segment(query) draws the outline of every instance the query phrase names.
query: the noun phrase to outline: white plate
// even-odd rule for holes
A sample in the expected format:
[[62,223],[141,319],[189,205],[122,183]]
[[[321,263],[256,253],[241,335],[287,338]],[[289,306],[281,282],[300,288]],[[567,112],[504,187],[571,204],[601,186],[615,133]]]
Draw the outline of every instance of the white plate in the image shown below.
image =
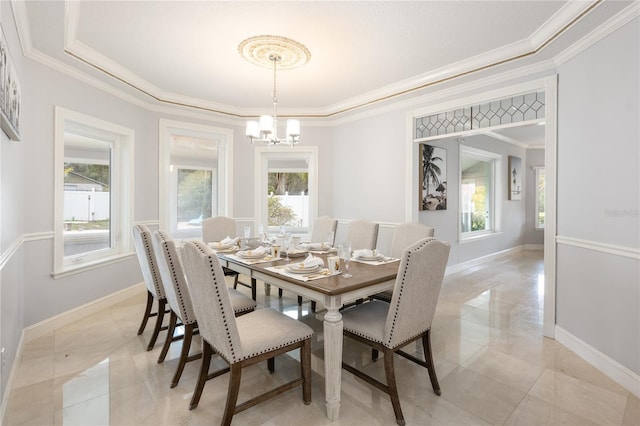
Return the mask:
[[305,243],[300,245],[311,250],[328,250],[330,247],[327,246],[322,243]]
[[308,254],[308,250],[291,249],[289,252],[289,257],[300,257],[305,256]]
[[267,253],[255,253],[252,251],[239,251],[235,254],[240,257],[248,259],[256,259],[264,257]]
[[355,259],[361,260],[368,261],[379,261],[383,260],[385,256],[382,254],[377,254],[374,256],[360,256]]
[[234,245],[233,243],[229,244],[222,244],[219,242],[208,242],[207,245],[214,249],[218,250],[222,250],[231,249]]
[[308,268],[302,268],[297,265],[302,265],[300,263],[296,264],[288,265],[286,269],[288,272],[301,274],[304,273],[312,273],[318,271],[321,267],[320,265],[316,265],[312,267]]

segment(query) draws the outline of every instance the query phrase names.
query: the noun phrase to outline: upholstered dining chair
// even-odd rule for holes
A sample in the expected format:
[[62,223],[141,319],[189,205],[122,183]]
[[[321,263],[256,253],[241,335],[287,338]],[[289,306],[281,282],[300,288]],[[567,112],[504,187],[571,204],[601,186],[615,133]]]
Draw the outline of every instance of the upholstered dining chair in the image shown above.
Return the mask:
[[[135,249],[147,291],[147,298],[145,312],[137,333],[139,336],[143,333],[149,318],[156,317],[156,321],[153,332],[147,347],[147,351],[152,350],[155,344],[160,331],[167,329],[162,326],[165,312],[166,312],[166,296],[157,265],[157,261],[154,252],[152,244],[152,235],[150,229],[145,225],[140,225],[133,226],[133,233]],[[157,301],[157,312],[152,312],[154,301]]]
[[[197,407],[206,381],[230,371],[226,404],[221,425],[230,425],[233,415],[301,384],[304,404],[311,403],[311,348],[310,343],[313,331],[310,327],[279,312],[268,308],[257,310],[236,318],[234,315],[221,266],[215,253],[206,246],[204,252],[193,243],[187,242],[181,252],[187,276],[187,281],[202,338],[203,352],[202,362],[198,380],[190,404],[190,409]],[[242,369],[298,348],[300,349],[301,376],[276,388],[237,405]],[[210,359],[214,350],[229,366],[209,374]]]
[[[345,335],[384,353],[384,361],[386,384],[343,362],[343,368],[389,395],[392,403],[397,423],[401,426],[405,424],[398,395],[394,369],[394,353],[401,355],[427,368],[433,389],[437,396],[441,394],[432,357],[430,338],[430,332],[450,249],[449,245],[434,238],[425,238],[405,249],[401,261],[392,298],[390,303],[375,300],[348,308],[342,311]],[[399,350],[404,346],[418,339],[422,340],[425,361]]]
[[[201,358],[201,353],[189,356],[189,352],[193,335],[198,332],[197,321],[185,277],[177,246],[168,234],[162,231],[155,231],[152,236],[153,245],[161,278],[163,283],[168,304],[171,310],[167,334],[163,347],[158,358],[158,363],[163,363],[172,342],[178,340],[182,340],[182,346],[179,361],[170,386],[172,388],[177,386],[186,363]],[[236,316],[255,310],[257,305],[251,298],[232,289],[228,289],[230,294],[232,306]],[[184,327],[184,333],[180,336],[174,336],[176,326],[179,320]]]
[[[221,241],[228,237],[233,238],[237,237],[237,224],[236,220],[230,217],[222,216],[213,216],[202,221],[202,240],[205,242],[212,242]],[[222,267],[225,275],[234,277],[233,289],[237,289],[237,285],[240,284],[251,289],[251,285],[239,281],[239,273],[230,269]]]
[[350,222],[347,226],[346,239],[354,250],[361,249],[370,249],[372,250],[376,248],[379,225],[367,219],[361,219]]
[[[395,228],[391,246],[390,256],[396,258],[401,258],[405,249],[421,239],[430,237],[434,237],[434,228],[428,227],[420,223],[412,222],[408,222],[399,225]],[[392,295],[392,290],[388,290],[371,296],[371,298],[390,302]]]

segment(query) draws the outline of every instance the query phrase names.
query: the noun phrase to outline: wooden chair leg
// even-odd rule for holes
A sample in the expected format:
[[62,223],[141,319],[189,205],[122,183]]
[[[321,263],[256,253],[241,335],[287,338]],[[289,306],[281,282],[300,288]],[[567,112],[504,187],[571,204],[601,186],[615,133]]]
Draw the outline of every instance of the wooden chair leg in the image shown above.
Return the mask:
[[309,405],[311,402],[311,339],[306,339],[302,348],[301,349],[300,359],[301,365],[301,373],[303,381],[302,385],[303,391],[303,401],[305,405]]
[[389,349],[384,349],[384,359],[385,373],[388,391],[392,404],[396,418],[396,423],[401,426],[406,425],[403,416],[397,391],[393,359],[393,351]]
[[373,348],[372,349],[372,355],[371,357],[373,362],[376,362],[378,359],[379,355],[379,351],[377,349]]
[[283,289],[279,288],[278,291],[278,295],[280,299],[283,295]]
[[213,351],[213,350],[209,343],[203,339],[202,342],[203,347],[202,360],[201,366],[197,383],[189,406],[189,410],[192,410],[197,407],[201,396],[203,391],[203,389],[208,377],[208,372]]
[[301,306],[302,304],[302,296],[297,296],[297,300],[298,306]]
[[268,367],[268,371],[272,374],[275,370],[275,359],[276,358],[272,357],[267,360]]
[[242,372],[242,367],[241,363],[235,363],[230,366],[230,374],[226,404],[222,422],[222,426],[229,426],[235,412]]
[[316,312],[316,308],[317,306],[316,301],[311,301],[311,312],[315,313]]
[[169,324],[167,329],[167,333],[163,347],[156,363],[162,363],[164,360],[169,349],[170,345],[173,340],[173,336],[175,329],[177,321],[177,315],[171,310]]
[[233,288],[236,289],[237,289],[238,282],[239,278],[239,274],[235,274]]
[[147,298],[145,312],[141,323],[139,328],[137,332],[137,335],[141,335],[143,332],[146,326],[148,320],[151,315],[151,311],[154,299],[153,294],[152,296],[151,292],[147,291]]
[[424,355],[429,375],[434,392],[437,395],[441,395],[441,391],[437,377],[435,369],[435,365],[433,361],[430,339],[430,330],[427,330],[425,334],[423,334],[422,339]]
[[191,323],[184,326],[184,335],[179,363],[174,374],[170,388],[176,387],[179,381],[185,365],[188,360],[189,356],[189,352],[191,344],[193,333],[195,327],[195,323]]
[[162,327],[163,319],[166,307],[166,300],[161,298],[158,302],[158,309],[155,327],[147,348],[147,352],[148,351],[152,350],[155,345],[157,338]]
[[252,300],[256,301],[257,295],[257,281],[255,278],[251,278],[251,294]]

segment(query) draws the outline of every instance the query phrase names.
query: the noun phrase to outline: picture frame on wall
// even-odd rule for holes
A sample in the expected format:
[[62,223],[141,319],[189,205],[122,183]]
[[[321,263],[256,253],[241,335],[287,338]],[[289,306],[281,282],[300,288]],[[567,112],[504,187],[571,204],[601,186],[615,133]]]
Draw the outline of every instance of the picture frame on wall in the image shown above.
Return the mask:
[[428,144],[419,144],[419,180],[418,184],[419,192],[419,211],[426,211],[447,210],[447,193],[446,189],[447,183],[446,167],[447,161],[447,152],[445,148],[435,146]]
[[522,182],[522,162],[521,158],[514,156],[509,156],[508,159],[509,176],[508,177],[509,182],[508,187],[509,200],[521,200],[522,196],[523,189]]
[[21,88],[15,67],[9,51],[7,42],[2,28],[0,26],[0,127],[11,140],[16,141],[20,141],[21,107]]

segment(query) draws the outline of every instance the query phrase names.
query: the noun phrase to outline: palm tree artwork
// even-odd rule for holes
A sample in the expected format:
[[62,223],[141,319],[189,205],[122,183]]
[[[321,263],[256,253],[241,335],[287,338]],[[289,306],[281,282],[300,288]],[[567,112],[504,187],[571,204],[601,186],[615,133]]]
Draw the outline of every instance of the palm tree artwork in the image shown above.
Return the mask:
[[426,144],[420,144],[420,166],[421,172],[420,181],[420,210],[446,210],[446,149]]

